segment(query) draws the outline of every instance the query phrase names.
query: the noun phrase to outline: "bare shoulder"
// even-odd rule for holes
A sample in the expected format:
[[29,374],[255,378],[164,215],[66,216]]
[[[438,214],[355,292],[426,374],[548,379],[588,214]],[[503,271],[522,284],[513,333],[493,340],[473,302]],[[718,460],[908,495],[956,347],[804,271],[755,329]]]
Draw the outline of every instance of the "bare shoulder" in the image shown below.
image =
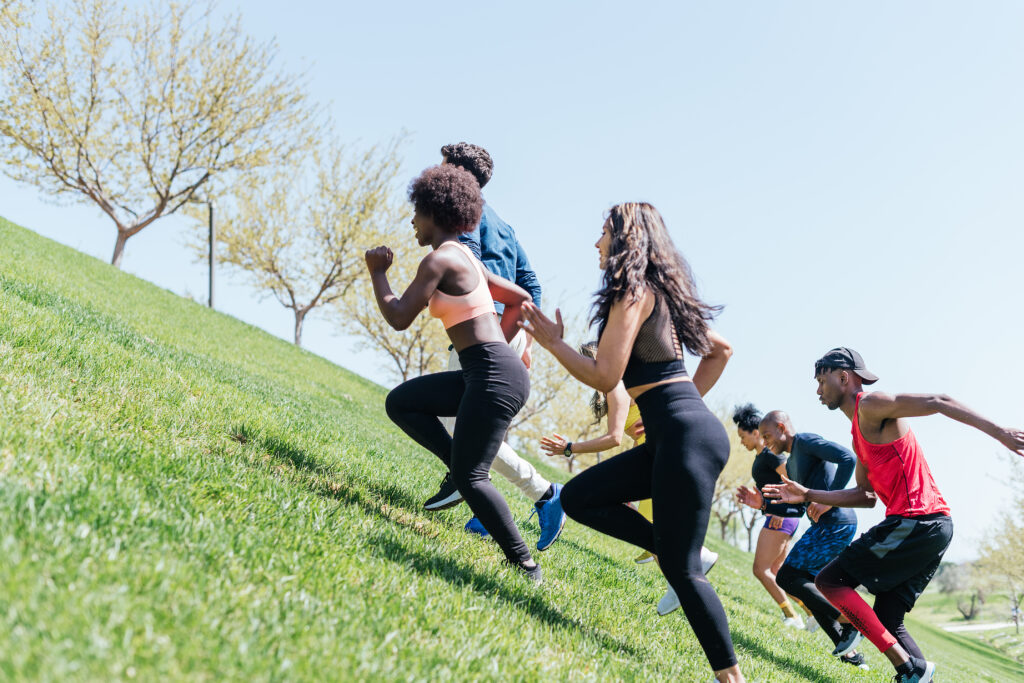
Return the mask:
[[868,392],[861,396],[860,405],[863,409],[870,410],[890,405],[894,399],[894,395],[879,391]]

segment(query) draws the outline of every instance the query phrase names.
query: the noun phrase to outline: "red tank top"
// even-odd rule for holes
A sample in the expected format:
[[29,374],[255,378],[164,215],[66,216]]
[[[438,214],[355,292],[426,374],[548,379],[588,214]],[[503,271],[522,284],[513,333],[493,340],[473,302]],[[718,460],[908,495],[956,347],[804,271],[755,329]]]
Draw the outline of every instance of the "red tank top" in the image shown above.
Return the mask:
[[910,430],[900,438],[887,444],[873,444],[864,439],[859,426],[859,403],[863,393],[857,394],[852,429],[854,451],[866,469],[869,482],[886,507],[886,516],[896,515],[908,517],[939,513],[950,515],[950,509],[938,489],[915,435]]

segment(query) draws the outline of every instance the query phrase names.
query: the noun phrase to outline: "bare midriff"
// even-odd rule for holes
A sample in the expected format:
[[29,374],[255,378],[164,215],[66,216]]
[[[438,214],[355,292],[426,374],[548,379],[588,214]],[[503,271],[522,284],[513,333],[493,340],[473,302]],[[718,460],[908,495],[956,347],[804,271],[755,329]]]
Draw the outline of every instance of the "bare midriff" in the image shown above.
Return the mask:
[[498,342],[507,343],[498,321],[498,316],[494,313],[487,313],[456,324],[446,330],[455,350],[459,351],[477,344],[491,342]]
[[627,389],[627,392],[631,398],[635,400],[638,396],[655,387],[668,384],[682,382],[692,382],[692,378],[688,376],[680,376],[652,383],[644,384]]

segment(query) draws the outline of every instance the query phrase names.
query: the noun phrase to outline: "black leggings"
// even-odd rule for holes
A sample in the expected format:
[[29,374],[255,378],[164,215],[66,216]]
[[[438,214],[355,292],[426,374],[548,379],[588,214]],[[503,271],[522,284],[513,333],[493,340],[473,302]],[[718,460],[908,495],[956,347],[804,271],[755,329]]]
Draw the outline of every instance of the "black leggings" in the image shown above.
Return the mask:
[[[925,659],[921,649],[907,631],[904,622],[905,615],[910,611],[902,597],[893,592],[881,592],[875,595],[873,610],[884,627],[912,657]],[[861,582],[843,569],[839,561],[835,560],[822,569],[815,580],[826,589],[847,587],[855,590]]]
[[834,644],[838,644],[842,636],[842,627],[837,621],[841,614],[821,593],[815,586],[815,576],[805,569],[796,569],[788,565],[784,564],[776,576],[776,582],[785,592],[801,600],[811,612],[819,625]]
[[[656,554],[663,573],[678,596],[683,609],[714,671],[725,669],[737,664],[729,632],[726,615],[717,595],[701,570],[700,550],[707,531],[715,483],[729,456],[730,443],[723,425],[707,408],[692,382],[677,382],[654,387],[637,398],[647,437],[645,443],[587,469],[566,484],[560,496],[566,514],[581,523]],[[623,503],[652,498],[654,524]]]
[[[524,365],[506,343],[489,342],[471,346],[458,352],[462,370],[430,374],[406,381],[391,391],[386,400],[386,410],[391,420],[420,445],[438,456],[451,472],[454,483],[474,514],[495,540],[510,562],[521,565],[531,560],[531,555],[514,522],[506,502],[490,482],[488,474],[496,454],[506,435],[510,422],[523,406],[529,394],[529,377]],[[452,436],[442,424],[439,417],[457,417]]]

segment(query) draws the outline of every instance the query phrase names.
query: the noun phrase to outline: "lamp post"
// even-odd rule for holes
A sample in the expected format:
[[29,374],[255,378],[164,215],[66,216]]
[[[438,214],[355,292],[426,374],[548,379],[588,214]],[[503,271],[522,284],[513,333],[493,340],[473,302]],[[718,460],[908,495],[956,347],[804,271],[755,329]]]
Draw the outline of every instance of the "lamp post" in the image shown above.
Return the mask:
[[216,259],[215,250],[215,239],[214,216],[212,201],[207,199],[208,211],[208,306],[214,309],[214,296],[215,274]]

